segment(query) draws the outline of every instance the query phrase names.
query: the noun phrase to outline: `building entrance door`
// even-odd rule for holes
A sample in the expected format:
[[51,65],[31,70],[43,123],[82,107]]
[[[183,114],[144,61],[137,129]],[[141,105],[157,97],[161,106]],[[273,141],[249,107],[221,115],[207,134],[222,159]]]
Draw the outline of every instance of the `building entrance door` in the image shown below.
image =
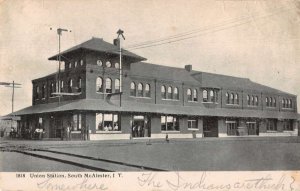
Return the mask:
[[151,137],[151,130],[150,117],[141,115],[134,115],[132,121],[132,137]]
[[55,122],[55,129],[54,127],[55,131],[55,138],[62,138],[64,137],[63,133],[64,133],[63,125],[63,121],[59,119],[56,119]]
[[248,135],[258,135],[259,131],[258,126],[256,122],[247,122]]
[[218,137],[218,118],[214,117],[204,117],[203,120],[203,133],[204,137]]

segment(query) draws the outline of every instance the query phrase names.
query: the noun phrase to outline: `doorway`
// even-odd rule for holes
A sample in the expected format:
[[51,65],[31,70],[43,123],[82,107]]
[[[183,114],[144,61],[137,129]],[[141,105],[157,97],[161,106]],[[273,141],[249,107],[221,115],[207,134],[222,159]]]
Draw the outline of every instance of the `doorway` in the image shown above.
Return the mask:
[[132,137],[151,137],[151,124],[150,117],[145,115],[134,115],[132,118]]
[[204,117],[203,120],[203,133],[204,137],[218,137],[218,118],[216,117]]

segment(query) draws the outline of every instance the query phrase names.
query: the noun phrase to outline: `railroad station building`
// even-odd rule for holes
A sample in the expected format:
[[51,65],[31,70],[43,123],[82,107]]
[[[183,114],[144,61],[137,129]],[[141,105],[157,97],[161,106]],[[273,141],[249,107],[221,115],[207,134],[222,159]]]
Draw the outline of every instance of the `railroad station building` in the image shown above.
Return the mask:
[[[298,136],[297,96],[286,92],[253,82],[249,79],[197,71],[193,70],[192,65],[186,65],[181,68],[171,67],[149,63],[142,57],[126,50],[122,50],[122,72],[120,76],[120,70],[118,42],[109,43],[99,38],[93,38],[60,53],[65,68],[60,72],[58,79],[58,72],[36,79],[32,80],[32,106],[25,108],[13,114],[22,117],[18,124],[18,131],[21,135],[26,131],[33,131],[37,128],[44,129],[44,138],[60,138],[66,126],[71,125],[71,139],[80,139],[84,128],[88,130],[90,140],[121,139],[126,139],[143,137],[150,138],[175,138],[229,137],[242,136]],[[49,58],[50,61],[58,61],[60,55],[55,55]],[[55,94],[59,88],[64,94]]]

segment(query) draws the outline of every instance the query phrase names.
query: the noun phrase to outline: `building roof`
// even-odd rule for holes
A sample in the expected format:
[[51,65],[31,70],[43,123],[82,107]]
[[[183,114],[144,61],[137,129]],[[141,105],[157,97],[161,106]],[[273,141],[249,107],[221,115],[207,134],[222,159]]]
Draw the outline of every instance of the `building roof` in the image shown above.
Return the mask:
[[210,108],[200,107],[202,108],[191,106],[165,105],[144,103],[136,102],[139,104],[134,104],[130,101],[122,101],[122,108],[117,104],[110,103],[103,100],[95,99],[81,99],[82,100],[60,102],[62,103],[58,104],[59,103],[42,104],[36,105],[25,108],[14,113],[16,115],[38,114],[65,111],[72,111],[76,110],[81,111],[87,111],[120,112],[144,112],[161,114],[178,115],[210,116],[229,117],[235,116],[233,117],[266,118],[291,119],[298,119],[298,113],[287,112],[283,112],[262,110],[247,110],[219,108]]
[[[118,55],[119,55],[119,51],[118,47],[112,44],[105,41],[101,38],[97,38],[93,37],[93,38],[80,44],[61,52],[61,55],[65,55],[65,54],[73,52],[80,49],[90,50],[98,52],[107,53]],[[146,59],[140,56],[126,50],[122,49],[122,55],[130,57],[137,61],[139,61],[146,60]],[[47,59],[51,60],[58,60],[58,54],[57,54],[53,56]]]

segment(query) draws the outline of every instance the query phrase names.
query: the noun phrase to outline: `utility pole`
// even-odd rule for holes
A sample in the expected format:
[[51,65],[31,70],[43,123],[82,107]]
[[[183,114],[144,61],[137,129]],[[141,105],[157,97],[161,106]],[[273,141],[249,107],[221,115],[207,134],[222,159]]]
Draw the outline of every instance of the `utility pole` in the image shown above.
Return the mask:
[[125,38],[123,34],[124,32],[123,30],[119,29],[117,32],[118,35],[117,38],[119,42],[118,44],[119,46],[119,63],[120,61],[119,68],[119,78],[120,78],[119,82],[120,84],[119,83],[120,89],[120,107],[122,107],[122,55],[121,40],[120,36],[122,36],[123,40],[125,40]]
[[0,85],[4,85],[6,87],[12,88],[12,99],[11,97],[12,104],[11,102],[12,106],[11,104],[12,108],[12,112],[11,123],[11,129],[13,124],[13,119],[14,115],[13,112],[14,114],[14,100],[15,88],[21,88],[20,85],[22,84],[16,83],[13,81],[12,83],[10,82],[0,82]]
[[[59,67],[57,80],[58,82],[58,93],[61,93],[61,82],[60,78],[61,68],[61,40],[62,32],[72,32],[71,30],[60,28],[57,29],[58,39],[58,44],[59,48],[58,53]],[[59,96],[59,104],[60,102],[60,94]],[[52,28],[49,29],[52,30]]]

